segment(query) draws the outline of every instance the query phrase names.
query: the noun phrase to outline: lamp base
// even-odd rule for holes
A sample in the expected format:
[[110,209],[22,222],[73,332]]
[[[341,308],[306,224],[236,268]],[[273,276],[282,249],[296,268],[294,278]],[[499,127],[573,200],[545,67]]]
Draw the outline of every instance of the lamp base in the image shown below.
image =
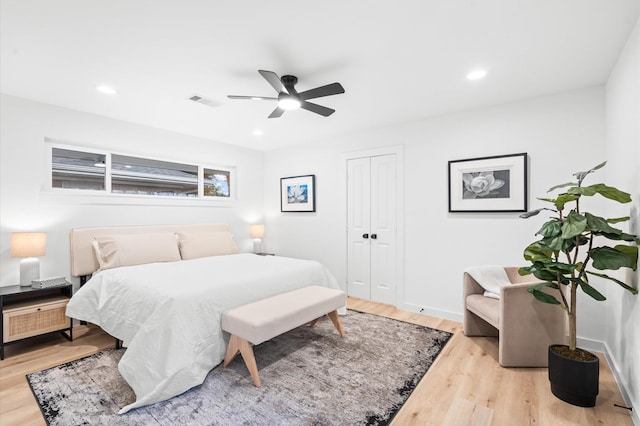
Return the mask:
[[21,259],[20,266],[20,286],[32,286],[32,280],[40,278],[40,262],[38,258],[32,257]]
[[261,253],[262,251],[262,240],[260,239],[254,239],[253,244],[253,252],[256,253]]

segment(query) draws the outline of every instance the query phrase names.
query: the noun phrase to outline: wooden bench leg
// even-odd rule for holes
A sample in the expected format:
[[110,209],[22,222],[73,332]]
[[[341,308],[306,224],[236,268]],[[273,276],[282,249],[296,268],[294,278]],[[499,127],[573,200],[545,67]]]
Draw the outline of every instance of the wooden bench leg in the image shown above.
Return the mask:
[[258,370],[251,343],[246,340],[233,335],[231,335],[226,355],[224,360],[223,367],[226,367],[236,356],[239,352],[241,354],[246,366],[250,373],[256,387],[260,387],[260,380]]
[[333,323],[335,327],[339,333],[341,337],[344,337],[345,335],[344,331],[340,322],[337,310],[334,311],[327,314]]
[[[339,316],[337,310],[326,314],[330,318],[341,337],[344,337],[345,335],[344,331],[341,324],[339,320]],[[318,321],[321,317],[317,318],[310,322],[310,327],[313,327]]]

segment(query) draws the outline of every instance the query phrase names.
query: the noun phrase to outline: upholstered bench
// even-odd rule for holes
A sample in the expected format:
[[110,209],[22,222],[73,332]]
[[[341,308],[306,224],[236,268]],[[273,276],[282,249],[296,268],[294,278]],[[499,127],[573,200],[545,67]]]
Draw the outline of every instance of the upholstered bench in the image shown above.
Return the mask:
[[319,286],[309,286],[278,295],[232,309],[223,313],[221,320],[221,327],[231,335],[223,366],[225,367],[240,353],[247,367],[256,387],[260,386],[259,374],[252,347],[277,336],[307,323],[313,326],[323,315],[328,315],[341,337],[345,335],[336,310],[346,305],[346,295],[343,291]]

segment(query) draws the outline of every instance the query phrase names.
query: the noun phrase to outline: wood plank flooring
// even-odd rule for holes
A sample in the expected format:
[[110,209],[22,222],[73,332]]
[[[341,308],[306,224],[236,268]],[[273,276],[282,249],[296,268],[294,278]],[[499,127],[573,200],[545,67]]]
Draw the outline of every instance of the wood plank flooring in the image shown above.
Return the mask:
[[[550,393],[546,368],[501,368],[497,361],[497,338],[467,338],[461,331],[461,323],[399,310],[391,306],[349,297],[348,306],[354,309],[455,333],[452,338],[393,421],[393,426],[424,425],[494,425],[499,426],[536,425],[632,425],[631,417],[626,409],[614,407],[614,403],[625,405],[605,359],[601,356],[600,391],[596,407],[590,408],[576,407],[558,400]],[[46,425],[24,375],[92,354],[113,345],[113,339],[96,326],[75,326],[74,331],[74,342],[69,342],[60,335],[51,335],[5,347],[5,360],[0,361],[0,426]]]

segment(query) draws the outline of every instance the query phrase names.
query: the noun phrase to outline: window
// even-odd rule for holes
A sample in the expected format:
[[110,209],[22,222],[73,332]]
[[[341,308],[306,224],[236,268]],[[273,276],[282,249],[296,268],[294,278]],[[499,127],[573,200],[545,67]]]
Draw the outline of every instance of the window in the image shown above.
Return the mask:
[[203,186],[204,190],[203,193],[205,197],[230,197],[230,172],[226,170],[219,170],[203,168]]
[[119,155],[112,154],[111,173],[112,193],[119,194],[153,195],[187,197],[198,197],[198,166]]
[[212,167],[193,164],[188,164],[114,153],[75,149],[69,146],[57,146],[51,145],[51,188],[67,190],[87,190],[100,191],[106,194],[149,197],[167,197],[214,200],[214,199],[227,200],[234,198],[233,180],[235,171],[234,167]]
[[52,148],[52,176],[51,184],[53,188],[58,188],[88,190],[105,190],[105,182],[106,156],[102,154],[56,148]]

